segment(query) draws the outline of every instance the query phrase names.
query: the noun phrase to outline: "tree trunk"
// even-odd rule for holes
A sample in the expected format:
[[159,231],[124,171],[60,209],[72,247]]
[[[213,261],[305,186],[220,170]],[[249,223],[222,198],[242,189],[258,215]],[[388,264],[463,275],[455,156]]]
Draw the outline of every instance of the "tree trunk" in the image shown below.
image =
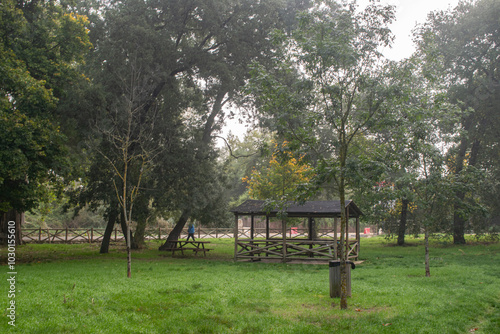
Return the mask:
[[170,233],[166,241],[163,245],[159,247],[159,250],[169,250],[175,247],[175,243],[171,242],[179,239],[182,231],[189,218],[190,214],[190,210],[184,210],[174,228]]
[[345,236],[347,228],[347,222],[348,218],[346,214],[345,197],[345,170],[347,155],[347,147],[345,143],[345,138],[341,136],[340,141],[344,145],[341,145],[340,154],[340,173],[338,183],[340,201],[341,221],[340,242],[339,246],[340,250],[340,265],[341,287],[341,292],[340,309],[347,309],[347,273],[346,266],[347,254],[346,249]]
[[120,225],[123,233],[126,243],[128,239],[127,229],[127,225],[124,217],[123,212],[121,212],[120,219]]
[[145,219],[140,221],[139,221],[137,225],[136,230],[133,236],[132,241],[132,249],[139,249],[144,248],[145,244],[145,231],[147,224],[148,218]]
[[100,251],[101,254],[108,253],[109,251],[109,246],[111,237],[116,221],[118,217],[116,211],[112,210],[109,214],[108,220],[104,235],[102,241]]
[[[453,236],[454,244],[466,244],[465,235],[465,230],[466,220],[460,213],[462,206],[463,208],[465,196],[464,192],[459,190],[456,194],[456,199],[454,207],[453,232]],[[477,162],[477,159],[480,148],[480,143],[477,139],[472,145],[468,162],[469,166],[475,166]],[[464,150],[466,141],[461,144],[461,148],[457,156],[457,161],[456,176],[463,170],[463,162],[466,158],[465,149]]]
[[405,240],[405,236],[407,219],[407,212],[409,201],[405,198],[403,199],[402,200],[402,207],[401,211],[399,228],[398,233],[398,237],[397,244],[400,246],[404,245]]
[[340,242],[339,246],[340,252],[339,257],[340,255],[340,265],[341,287],[341,294],[340,309],[347,309],[347,285],[346,256],[346,252],[345,235],[347,227],[347,219],[345,211],[345,196],[343,188],[340,193],[341,213],[341,221]]
[[127,247],[126,245],[127,251],[127,277],[131,279],[131,239],[130,222],[127,222],[127,235],[129,239],[128,241],[127,239]]
[[[453,232],[453,236],[454,244],[464,244],[466,243],[465,238],[465,219],[461,216],[459,212],[460,210],[460,204],[455,204],[454,209]],[[459,194],[456,196],[462,196],[463,199],[463,194]]]
[[426,277],[430,277],[430,268],[429,249],[429,234],[428,229],[429,228],[425,227],[425,275]]
[[[24,221],[24,212],[19,212],[16,210],[12,209],[7,212],[0,212],[0,245],[8,245],[9,236],[13,231],[15,236],[13,240],[15,240],[16,245],[22,245],[22,239],[21,226]],[[14,223],[8,223],[12,221]],[[14,228],[14,231],[11,229]]]
[[[465,244],[465,222],[463,218],[460,213],[461,208],[464,197],[463,191],[458,190],[455,195],[456,197],[454,206],[453,225],[453,234],[454,244]],[[457,152],[455,164],[455,176],[458,177],[461,172],[462,172],[466,155],[467,149],[469,142],[466,136],[462,136],[458,152]],[[471,122],[466,122],[464,126],[464,130],[468,130],[469,126],[467,125]]]

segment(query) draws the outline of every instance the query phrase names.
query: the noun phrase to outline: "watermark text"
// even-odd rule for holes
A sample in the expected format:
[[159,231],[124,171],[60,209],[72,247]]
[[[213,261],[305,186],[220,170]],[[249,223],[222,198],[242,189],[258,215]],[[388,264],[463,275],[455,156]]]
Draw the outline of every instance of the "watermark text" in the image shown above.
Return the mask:
[[16,276],[17,274],[15,266],[16,262],[16,225],[14,221],[9,221],[8,224],[7,239],[8,237],[8,252],[7,256],[8,264],[7,262],[8,268],[7,277],[8,287],[8,305],[6,311],[7,316],[9,325],[15,326],[16,316]]

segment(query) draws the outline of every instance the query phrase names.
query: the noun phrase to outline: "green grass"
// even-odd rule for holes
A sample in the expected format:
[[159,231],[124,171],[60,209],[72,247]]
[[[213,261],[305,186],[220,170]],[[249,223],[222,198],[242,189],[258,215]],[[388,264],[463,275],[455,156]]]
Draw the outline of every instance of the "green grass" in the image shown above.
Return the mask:
[[[420,240],[408,239],[412,246],[396,247],[380,238],[362,239],[362,262],[352,273],[352,296],[349,300],[349,310],[339,310],[339,300],[329,298],[328,265],[265,263],[233,263],[232,258],[234,248],[232,240],[213,239],[210,248],[215,248],[207,258],[190,255],[172,258],[169,253],[159,252],[157,243],[151,243],[148,249],[133,253],[132,279],[126,278],[126,263],[123,245],[114,245],[109,254],[98,255],[98,245],[24,245],[17,248],[16,315],[16,328],[9,326],[5,311],[0,320],[0,332],[37,333],[321,333],[467,333],[500,333],[500,244],[476,244],[457,246],[434,242],[431,251],[431,278],[424,277],[424,250]],[[4,311],[8,304],[7,284],[1,283],[0,302]],[[5,278],[9,269],[4,265],[2,269]],[[1,249],[3,262],[7,249]]]

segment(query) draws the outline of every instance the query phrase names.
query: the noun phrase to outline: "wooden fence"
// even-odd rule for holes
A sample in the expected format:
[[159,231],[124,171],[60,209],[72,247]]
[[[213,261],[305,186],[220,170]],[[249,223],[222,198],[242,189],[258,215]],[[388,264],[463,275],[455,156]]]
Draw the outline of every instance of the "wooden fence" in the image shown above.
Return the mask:
[[[33,228],[24,228],[21,230],[23,241],[27,243],[79,243],[83,242],[90,243],[101,242],[103,238],[105,230],[104,228],[89,228],[85,229],[77,228],[63,228],[55,229]],[[197,227],[195,235],[198,239],[221,238],[234,238],[234,228],[202,227]],[[144,237],[148,240],[166,240],[172,228],[157,228],[155,229],[147,229]],[[287,238],[299,238],[306,236],[306,230],[301,228],[293,227],[287,228]],[[115,228],[112,233],[111,237],[111,241],[120,241],[125,240],[120,228]],[[250,238],[250,229],[240,229],[238,231],[238,238]],[[320,229],[317,234],[318,237],[328,237],[332,235],[333,231]],[[254,238],[266,237],[265,228],[260,229],[256,228]],[[271,238],[281,237],[281,231],[271,231]],[[187,228],[181,234],[181,239],[187,237]]]
[[[103,228],[75,229],[65,228],[55,229],[33,228],[24,228],[21,230],[23,241],[28,243],[32,242],[41,243],[73,243],[84,242],[93,243],[102,241],[105,229]],[[124,239],[123,234],[117,229],[114,230],[110,239],[116,241]]]
[[[101,242],[105,232],[105,228],[89,228],[85,229],[77,228],[62,228],[56,229],[34,228],[24,228],[21,230],[23,241],[27,243],[76,243],[83,242],[90,243]],[[234,237],[234,228],[208,228],[202,227],[197,229],[196,233],[199,239],[212,238],[230,238]],[[148,240],[166,240],[172,228],[157,228],[155,229],[149,229],[145,231],[145,238]],[[111,241],[120,241],[124,240],[124,236],[120,228],[115,228],[112,233],[111,237]],[[187,229],[181,233],[181,238],[187,238]]]

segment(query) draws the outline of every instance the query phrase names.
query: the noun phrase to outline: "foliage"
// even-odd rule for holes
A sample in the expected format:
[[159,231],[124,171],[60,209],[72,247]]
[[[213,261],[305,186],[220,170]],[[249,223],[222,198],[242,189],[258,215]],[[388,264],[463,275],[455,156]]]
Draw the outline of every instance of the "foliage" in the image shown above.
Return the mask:
[[65,204],[56,201],[49,205],[45,203],[45,211],[43,214],[38,210],[33,210],[33,212],[27,212],[26,214],[24,227],[29,228],[38,228],[38,227],[51,229],[58,228],[105,228],[105,208],[103,207],[97,209],[91,210],[87,207],[81,208],[75,217],[74,212],[65,210]]
[[[154,215],[179,216],[179,228],[188,219],[199,219],[206,223],[214,224],[227,216],[226,178],[218,161],[218,153],[214,146],[214,139],[228,115],[225,108],[231,102],[238,103],[237,94],[248,76],[248,66],[252,61],[265,62],[274,54],[273,45],[266,35],[270,30],[292,25],[295,6],[303,6],[308,2],[270,1],[259,3],[245,0],[215,1],[168,2],[125,0],[111,4],[88,1],[76,5],[80,13],[87,13],[94,28],[91,35],[95,48],[88,62],[88,74],[94,79],[87,95],[98,95],[96,107],[91,106],[85,111],[105,134],[126,106],[122,97],[127,97],[130,105],[137,112],[136,127],[129,138],[136,144],[128,148],[130,156],[141,154],[140,146],[148,143],[148,149],[155,152],[148,175],[144,174],[138,194],[144,204],[142,218],[137,216],[139,227],[147,223],[143,218]],[[99,174],[101,159],[94,156],[81,202],[90,200],[94,203],[104,202],[112,208],[116,206],[108,191],[93,193],[91,189],[105,189],[110,184],[109,173]],[[119,154],[112,154],[113,144],[104,134],[90,146],[94,150],[108,153],[113,166],[119,169],[125,167],[117,162]],[[128,169],[128,180],[136,182],[139,178],[140,167]],[[147,135],[139,140],[142,133]]]
[[[462,2],[452,11],[431,13],[428,22],[419,29],[417,36],[418,54],[425,60],[424,73],[432,80],[439,81],[446,89],[450,100],[462,107],[463,113],[459,122],[460,136],[449,152],[455,162],[454,173],[459,174],[468,165],[478,168],[488,173],[489,180],[481,189],[490,206],[498,208],[498,196],[490,196],[498,191],[498,182],[495,159],[498,154],[498,105],[499,87],[498,83],[499,51],[495,45],[499,45],[498,20],[500,9],[499,1],[482,0],[474,2]],[[461,206],[468,195],[460,191],[454,195],[458,199],[455,205],[454,232],[455,243],[465,243],[463,235],[467,225],[467,221],[460,212],[467,210]]]
[[[357,11],[354,5],[340,5],[332,1],[317,1],[313,9],[300,14],[298,28],[289,39],[285,39],[289,51],[283,54],[283,64],[290,66],[276,76],[260,70],[254,76],[254,84],[257,97],[257,104],[263,112],[271,115],[280,133],[286,133],[295,146],[311,152],[318,161],[316,169],[318,183],[334,183],[339,193],[341,207],[345,207],[347,183],[356,178],[356,173],[350,173],[353,141],[366,134],[368,130],[383,119],[387,110],[384,103],[390,93],[384,82],[384,74],[378,47],[390,45],[391,33],[387,26],[394,17],[393,7],[383,7],[373,3],[366,7],[364,11]],[[340,259],[345,262],[344,241],[346,225],[346,212],[341,209],[341,222]],[[342,271],[343,283],[341,308],[347,308],[345,292],[345,273]],[[307,94],[297,94],[301,90],[305,90]]]
[[268,161],[268,153],[272,135],[264,132],[259,129],[249,130],[242,139],[232,135],[228,137],[226,146],[222,149],[221,156],[224,160],[225,173],[228,179],[228,183],[233,186],[228,190],[230,199],[231,197],[230,207],[236,206],[242,203],[244,200],[249,198],[248,190],[245,184],[242,180],[245,176],[251,174],[253,170],[259,170],[265,166]]
[[380,174],[366,187],[362,188],[358,187],[361,191],[355,195],[367,208],[366,213],[380,222],[386,233],[398,233],[398,241],[400,245],[404,244],[404,236],[407,229],[415,233],[420,233],[421,224],[411,208],[413,202],[418,209],[417,199],[418,195],[417,184],[423,177],[426,159],[437,152],[454,139],[454,128],[448,125],[458,120],[461,114],[460,110],[445,100],[440,86],[434,84],[425,78],[422,72],[422,63],[416,56],[397,63],[389,63],[387,67],[387,80],[393,92],[386,103],[389,111],[386,116],[376,127],[371,129],[372,138],[371,145],[377,145],[383,149],[377,149],[379,165],[383,166]]
[[78,67],[90,45],[85,26],[87,22],[84,17],[65,12],[62,7],[52,2],[37,2],[27,3],[8,0],[2,2],[0,9],[0,75],[2,82],[0,89],[0,185],[1,191],[0,210],[5,211],[13,208],[22,212],[36,207],[39,202],[43,200],[44,186],[45,182],[60,182],[68,164],[64,143],[66,138],[60,131],[55,114],[57,103],[63,96],[63,89],[79,76]]
[[241,180],[246,183],[249,190],[250,197],[256,199],[280,199],[285,200],[291,192],[295,190],[298,185],[303,185],[309,182],[312,176],[313,169],[307,163],[304,156],[295,157],[293,152],[287,149],[287,141],[279,145],[276,141],[274,144],[274,151],[267,167],[260,170],[253,169],[250,178],[248,175]]

